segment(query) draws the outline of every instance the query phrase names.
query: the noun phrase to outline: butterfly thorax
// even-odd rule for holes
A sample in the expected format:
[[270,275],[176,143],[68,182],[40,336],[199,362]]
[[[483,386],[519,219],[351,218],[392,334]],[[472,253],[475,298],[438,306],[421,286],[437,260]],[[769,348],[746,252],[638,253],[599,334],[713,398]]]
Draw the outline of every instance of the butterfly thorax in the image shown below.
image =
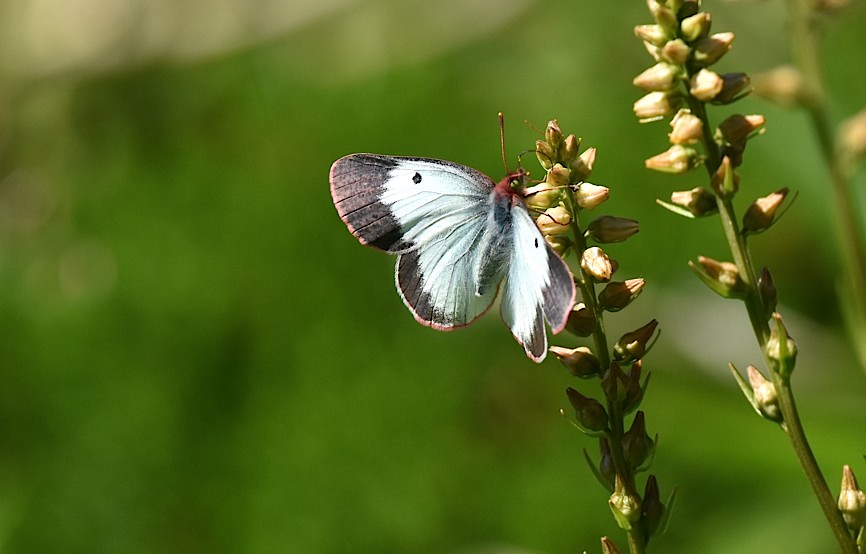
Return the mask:
[[521,170],[507,176],[497,184],[490,193],[490,202],[492,206],[483,229],[479,247],[481,251],[475,277],[476,288],[475,294],[481,297],[490,286],[497,286],[507,271],[509,259],[513,241],[513,226],[512,209],[516,206],[523,206],[522,200],[519,193],[512,188],[511,183],[526,174]]

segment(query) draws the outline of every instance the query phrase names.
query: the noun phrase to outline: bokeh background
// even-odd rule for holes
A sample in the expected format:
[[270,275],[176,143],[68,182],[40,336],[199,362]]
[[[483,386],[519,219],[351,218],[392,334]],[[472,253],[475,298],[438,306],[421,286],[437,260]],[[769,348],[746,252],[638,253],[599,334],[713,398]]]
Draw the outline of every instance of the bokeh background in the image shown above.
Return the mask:
[[[342,225],[329,199],[327,172],[333,159],[360,151],[447,158],[501,177],[497,112],[504,111],[510,159],[534,144],[536,133],[552,117],[599,149],[593,180],[612,189],[603,212],[640,219],[641,234],[608,250],[621,262],[620,276],[647,278],[647,290],[633,307],[608,319],[614,335],[659,318],[662,336],[646,363],[654,376],[643,408],[659,443],[654,468],[665,496],[677,485],[680,493],[671,526],[655,547],[662,552],[831,552],[835,545],[782,432],[754,416],[725,368],[761,360],[742,310],[702,289],[684,264],[700,254],[726,258],[717,220],[690,222],[659,209],[653,199],[702,184],[702,173],[675,178],[644,171],[642,160],[666,148],[666,123],[638,126],[630,106],[640,95],[630,79],[651,63],[631,28],[650,21],[643,2],[539,0],[117,0],[26,0],[0,4],[0,552],[597,552],[601,534],[621,540],[602,491],[584,464],[582,449],[596,447],[559,416],[566,386],[577,384],[551,359],[538,366],[526,359],[495,314],[460,332],[439,333],[416,324],[393,290],[393,258],[359,246]],[[773,268],[790,330],[802,352],[794,380],[808,432],[834,490],[846,462],[866,480],[866,380],[839,325],[839,301],[834,294],[837,260],[825,173],[804,115],[747,98],[735,110],[768,115],[767,135],[749,144],[740,204],[787,185],[800,196],[777,227],[753,241],[757,259]],[[782,1],[706,3],[717,31],[734,30],[738,41],[719,69],[754,73],[789,60]],[[866,72],[862,71],[866,10],[860,1],[827,27],[825,57],[836,117],[852,114],[866,101]]]

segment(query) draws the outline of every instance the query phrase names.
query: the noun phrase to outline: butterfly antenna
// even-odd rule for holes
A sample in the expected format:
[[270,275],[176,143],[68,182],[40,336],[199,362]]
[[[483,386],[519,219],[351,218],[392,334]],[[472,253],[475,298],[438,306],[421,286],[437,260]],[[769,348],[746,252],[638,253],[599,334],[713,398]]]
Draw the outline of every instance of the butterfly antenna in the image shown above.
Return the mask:
[[505,169],[505,173],[509,175],[509,172],[505,150],[504,124],[504,114],[499,111],[498,115],[500,130],[501,151],[503,164]]

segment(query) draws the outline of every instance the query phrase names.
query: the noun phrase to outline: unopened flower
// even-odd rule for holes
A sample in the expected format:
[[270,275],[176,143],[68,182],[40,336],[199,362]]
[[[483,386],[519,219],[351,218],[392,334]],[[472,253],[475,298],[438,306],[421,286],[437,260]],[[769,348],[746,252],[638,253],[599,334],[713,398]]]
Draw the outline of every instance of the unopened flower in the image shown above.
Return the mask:
[[772,381],[768,380],[754,365],[748,365],[747,372],[753,395],[753,405],[763,416],[772,421],[779,422],[783,422],[783,417],[779,406],[776,388]]
[[555,148],[559,146],[563,139],[563,134],[556,119],[549,121],[544,134],[546,142]]
[[797,347],[795,342],[788,333],[780,314],[774,312],[770,335],[765,346],[765,352],[768,358],[778,364],[774,369],[785,379],[789,379],[795,364],[797,353]]
[[680,25],[681,33],[684,39],[688,42],[692,42],[708,34],[711,23],[711,15],[706,12],[700,12],[681,20]]
[[569,134],[563,141],[560,146],[559,150],[562,163],[567,166],[578,156],[580,144],[580,140],[573,134]]
[[658,56],[663,60],[676,65],[683,65],[688,59],[692,48],[681,39],[673,39],[675,40],[668,41],[661,49]]
[[728,32],[724,32],[705,37],[697,41],[693,46],[694,48],[692,54],[693,60],[698,66],[707,67],[715,63],[730,50],[735,37],[734,33]]
[[542,211],[555,206],[559,205],[563,198],[563,189],[552,185],[546,182],[542,182],[531,187],[526,188],[523,193],[527,205],[531,208]]
[[572,247],[574,243],[568,235],[562,234],[560,235],[544,235],[545,241],[552,247],[555,252],[561,256],[563,256],[568,249]]
[[660,499],[660,493],[656,477],[653,475],[649,475],[645,487],[642,510],[643,514],[642,519],[645,529],[646,534],[651,537],[660,529],[665,517],[666,508]]
[[766,316],[768,319],[776,309],[778,300],[777,299],[777,290],[772,275],[767,267],[764,266],[758,280],[758,289],[764,306],[765,308]]
[[686,109],[681,109],[672,119],[670,124],[673,130],[668,134],[669,140],[672,144],[690,144],[695,143],[703,138],[703,124],[700,118],[694,115]]
[[612,282],[608,283],[598,296],[599,305],[602,309],[613,312],[621,310],[631,303],[642,291],[645,285],[645,280],[641,278],[636,278],[621,282]]
[[545,182],[554,187],[562,188],[569,185],[571,178],[571,173],[569,169],[558,163],[549,168],[545,177]]
[[681,71],[679,67],[665,62],[660,62],[655,65],[647,69],[633,79],[633,84],[647,91],[666,91],[675,88],[679,83],[681,76]]
[[581,182],[577,187],[575,194],[575,199],[580,207],[586,209],[591,210],[607,200],[610,190],[606,187],[585,182]]
[[745,73],[728,73],[721,75],[723,82],[722,91],[711,101],[716,104],[728,104],[738,100],[750,93],[752,89],[751,80],[749,76]]
[[755,78],[754,91],[760,96],[785,107],[794,107],[809,103],[810,95],[808,88],[802,75],[796,67],[788,65],[783,65],[760,74]]
[[737,192],[740,179],[729,156],[725,155],[722,159],[721,164],[711,178],[711,185],[716,194],[723,198],[730,198]]
[[719,134],[726,143],[735,144],[743,142],[751,135],[762,128],[766,121],[765,117],[759,114],[745,115],[736,114],[730,116],[720,123],[718,127]]
[[578,336],[586,337],[591,335],[595,328],[596,324],[596,320],[593,314],[585,304],[581,302],[575,304],[567,319],[566,325],[566,329],[570,332]]
[[570,213],[562,206],[556,206],[548,209],[537,218],[536,224],[543,235],[558,235],[570,232],[571,217]]
[[630,467],[636,469],[642,469],[646,467],[646,462],[650,459],[654,449],[654,442],[651,437],[647,434],[645,424],[645,417],[643,411],[638,411],[635,416],[631,426],[623,436],[622,443],[624,454]]
[[584,396],[572,387],[568,387],[566,391],[568,398],[574,409],[577,421],[585,430],[598,432],[605,431],[608,427],[608,417],[605,409],[598,400]]
[[852,166],[866,158],[866,108],[847,119],[840,125],[838,137],[839,148],[845,160]]
[[700,153],[696,149],[678,144],[675,144],[666,151],[650,158],[645,161],[645,166],[650,169],[667,173],[682,174],[698,166],[702,161]]
[[855,475],[849,464],[843,467],[843,475],[840,494],[837,501],[837,506],[842,514],[847,526],[852,530],[856,532],[866,526],[866,494],[860,489]]
[[641,506],[640,499],[628,492],[618,472],[615,477],[615,486],[614,491],[609,500],[609,505],[613,515],[619,527],[627,531],[632,529],[632,526],[640,520],[641,516]]
[[624,334],[614,346],[614,359],[619,362],[624,363],[629,363],[635,360],[642,358],[646,352],[650,341],[658,325],[657,320],[653,319],[649,323],[634,331]]
[[693,269],[698,277],[713,291],[725,298],[745,298],[748,290],[741,278],[736,264],[729,262],[721,262],[705,256],[698,256],[698,264],[689,261],[689,267]]
[[716,98],[722,91],[724,87],[724,80],[719,74],[707,69],[702,69],[692,77],[690,81],[690,94],[701,101],[708,102]]
[[714,213],[718,211],[715,195],[708,190],[702,187],[697,187],[687,191],[676,191],[671,194],[671,203],[686,209],[696,217],[700,217]]
[[591,351],[588,347],[567,348],[558,346],[551,346],[549,350],[553,353],[561,364],[573,375],[580,378],[588,378],[598,376],[600,371],[600,361]]
[[609,243],[620,242],[625,240],[639,231],[639,225],[636,220],[605,215],[594,220],[587,226],[586,235],[599,243]]
[[556,154],[556,150],[544,140],[536,140],[536,156],[540,164],[546,169],[550,169],[556,162],[557,155]]
[[648,93],[634,103],[633,110],[636,116],[643,122],[655,120],[672,114],[676,112],[682,104],[683,100],[680,94],[672,91],[662,92],[658,91]]
[[598,247],[590,247],[583,251],[580,262],[581,268],[590,276],[595,280],[601,282],[606,282],[610,280],[613,273],[613,267],[610,258]]
[[602,554],[621,554],[621,552],[612,540],[606,536],[601,537]]
[[639,25],[634,28],[635,35],[644,41],[654,46],[660,47],[664,45],[672,36],[671,32],[658,24],[651,24],[649,25]]
[[597,151],[596,147],[589,147],[571,162],[570,168],[572,172],[572,178],[573,182],[578,182],[583,181],[589,177],[592,171]]
[[759,233],[769,228],[773,223],[778,211],[789,191],[786,187],[764,197],[759,198],[752,203],[746,211],[743,217],[743,233]]

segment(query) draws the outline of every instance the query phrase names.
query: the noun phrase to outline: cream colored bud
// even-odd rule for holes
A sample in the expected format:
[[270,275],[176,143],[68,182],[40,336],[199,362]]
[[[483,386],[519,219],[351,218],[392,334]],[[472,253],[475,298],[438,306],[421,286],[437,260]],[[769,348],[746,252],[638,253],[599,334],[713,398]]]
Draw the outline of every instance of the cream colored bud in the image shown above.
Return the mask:
[[590,276],[595,280],[599,282],[606,282],[610,280],[613,273],[613,269],[610,258],[598,247],[590,247],[583,252],[580,262],[581,268]]
[[856,532],[862,529],[866,524],[866,494],[860,489],[855,475],[849,465],[844,465],[840,494],[837,501],[837,506],[842,514],[847,526],[852,530]]
[[570,168],[572,172],[572,178],[574,182],[579,182],[584,180],[589,177],[592,171],[596,157],[597,149],[594,147],[590,147],[583,152],[571,163]]
[[559,146],[563,139],[563,134],[556,119],[549,121],[545,131],[545,141],[553,147],[555,148]]
[[698,264],[689,261],[689,266],[693,269],[702,282],[719,295],[725,298],[745,298],[748,289],[740,277],[736,264],[729,262],[722,262],[703,256],[698,256]]
[[699,39],[694,45],[692,56],[694,62],[698,65],[703,67],[707,67],[715,63],[725,55],[731,48],[735,37],[734,33],[728,32],[723,33],[719,33]]
[[601,369],[599,360],[591,351],[588,347],[567,348],[558,346],[551,346],[549,349],[570,373],[575,376],[581,378],[586,378],[598,376]]
[[660,52],[660,57],[669,62],[676,65],[683,65],[688,59],[692,48],[681,39],[676,39],[668,42],[663,46]]
[[560,187],[555,187],[546,182],[542,182],[524,190],[523,195],[528,206],[539,211],[543,211],[549,208],[559,205],[563,198],[563,189]]
[[631,219],[605,215],[595,219],[587,226],[586,235],[599,243],[611,243],[620,242],[625,240],[639,231],[639,226],[638,221]]
[[852,166],[866,158],[866,108],[844,121],[840,126],[838,137],[838,144],[843,157],[850,166]]
[[703,125],[702,120],[685,109],[681,109],[674,117],[670,124],[673,130],[668,134],[669,140],[672,144],[692,144],[697,142],[703,138]]
[[702,187],[697,187],[687,191],[676,191],[671,194],[671,203],[686,209],[696,217],[700,217],[717,212],[718,208],[714,194],[708,190]]
[[536,223],[543,235],[557,235],[564,234],[570,231],[571,216],[567,210],[562,206],[557,206],[548,209],[538,217]]
[[548,170],[544,181],[550,186],[558,188],[563,188],[568,186],[571,180],[571,173],[569,169],[558,163],[557,163]]
[[580,140],[573,134],[569,134],[563,141],[560,147],[560,158],[563,164],[567,166],[571,164],[576,157],[578,156],[580,144]]
[[696,149],[677,144],[675,144],[666,151],[646,160],[645,165],[647,168],[666,173],[681,174],[693,169],[699,165],[701,161],[701,157],[699,153]]
[[778,402],[778,397],[775,385],[770,380],[766,379],[760,371],[754,365],[748,365],[747,372],[753,395],[753,405],[763,416],[772,421],[779,422],[783,420],[782,414]]
[[681,76],[681,71],[679,67],[665,62],[660,62],[655,65],[647,69],[633,79],[633,84],[647,91],[666,91],[675,88],[679,83]]
[[670,115],[676,112],[682,104],[683,99],[680,94],[670,91],[666,92],[656,91],[647,94],[634,103],[633,110],[636,116],[643,122],[653,121]]
[[706,12],[699,12],[680,21],[680,27],[683,38],[688,42],[692,42],[707,35],[709,31],[711,23],[711,15]]
[[539,162],[545,169],[550,169],[556,162],[557,157],[555,149],[546,142],[542,140],[536,140],[536,155]]
[[772,69],[757,76],[754,85],[754,90],[759,96],[785,107],[794,107],[809,103],[809,94],[803,77],[797,67],[786,65]]
[[[795,342],[788,332],[779,313],[772,314],[773,321],[771,325],[771,329],[770,336],[765,345],[765,351],[768,358],[778,363],[778,367],[775,369],[786,381],[789,379],[794,367],[798,350]],[[781,337],[785,337],[784,342]]]
[[743,115],[736,114],[729,117],[719,124],[718,130],[723,140],[729,144],[736,144],[744,141],[762,128],[766,121],[765,116],[756,114],[743,116]]
[[607,200],[610,190],[606,187],[585,182],[578,184],[575,198],[579,206],[584,209],[591,210]]
[[788,188],[783,188],[764,197],[759,198],[752,203],[746,211],[743,217],[743,233],[758,233],[766,230],[773,224],[778,210],[789,192]]
[[647,0],[647,6],[656,21],[664,28],[675,29],[678,23],[675,10],[672,9],[663,2],[658,0]]
[[546,241],[556,253],[563,257],[567,250],[573,246],[573,242],[568,235],[543,235]]
[[651,25],[639,25],[634,28],[635,35],[649,44],[658,47],[663,46],[672,36],[670,32],[663,27],[657,24],[653,24]]
[[704,102],[708,102],[714,99],[722,92],[725,83],[723,78],[719,74],[707,69],[701,69],[698,73],[693,76],[690,81],[690,94],[694,97]]

